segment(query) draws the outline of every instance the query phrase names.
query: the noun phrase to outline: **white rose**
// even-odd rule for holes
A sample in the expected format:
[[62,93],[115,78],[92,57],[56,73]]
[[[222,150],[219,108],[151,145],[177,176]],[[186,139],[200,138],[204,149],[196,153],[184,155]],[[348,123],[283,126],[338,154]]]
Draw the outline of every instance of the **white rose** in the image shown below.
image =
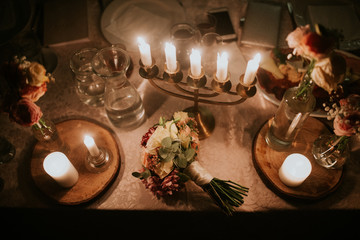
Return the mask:
[[167,123],[166,121],[165,128],[169,131],[171,139],[173,140],[178,139],[177,134],[178,134],[178,130],[176,124],[172,121],[168,121]]
[[174,166],[173,161],[168,161],[170,162],[161,162],[159,167],[158,167],[154,170],[157,175],[162,179],[168,175],[173,169]]
[[156,148],[161,147],[161,142],[164,138],[169,137],[170,137],[170,133],[168,129],[167,129],[162,126],[158,126],[155,131],[151,136],[148,141],[146,147],[146,149],[149,154],[155,155],[156,153]]
[[317,85],[325,90],[330,94],[331,92],[332,91],[337,89],[337,85],[343,80],[346,67],[341,56],[333,55],[329,56],[331,57],[324,58],[319,61],[317,61],[311,75],[312,78]]
[[186,121],[189,117],[187,112],[175,112],[173,116],[174,119],[180,119],[179,121],[181,122]]

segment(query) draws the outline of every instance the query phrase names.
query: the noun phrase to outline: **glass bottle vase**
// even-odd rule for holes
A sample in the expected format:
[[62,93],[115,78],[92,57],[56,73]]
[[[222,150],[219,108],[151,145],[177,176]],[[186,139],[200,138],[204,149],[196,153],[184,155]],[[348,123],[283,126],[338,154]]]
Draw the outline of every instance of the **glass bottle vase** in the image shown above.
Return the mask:
[[267,144],[272,148],[276,150],[284,150],[290,147],[295,138],[302,126],[304,122],[310,114],[314,109],[316,104],[316,100],[312,92],[313,86],[311,81],[303,81],[299,86],[288,89],[285,93],[272,121],[271,125],[265,137]]
[[46,118],[42,117],[38,122],[34,124],[31,128],[35,138],[37,139],[39,143],[43,145],[46,149],[52,152],[53,151],[59,151],[64,153],[68,153],[69,148],[65,142],[63,142],[59,135],[55,125],[52,121]]
[[350,156],[350,149],[349,144],[350,136],[338,136],[334,134],[325,134],[327,135],[322,135],[317,138],[314,142],[312,150],[313,155],[317,163],[321,166],[330,169],[337,169],[342,167]]

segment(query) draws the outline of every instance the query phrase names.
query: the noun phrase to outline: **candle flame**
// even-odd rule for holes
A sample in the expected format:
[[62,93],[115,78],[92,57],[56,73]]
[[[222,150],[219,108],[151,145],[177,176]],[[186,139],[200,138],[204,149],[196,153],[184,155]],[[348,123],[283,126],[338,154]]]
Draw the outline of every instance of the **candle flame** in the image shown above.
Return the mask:
[[260,53],[257,53],[254,58],[254,60],[258,63],[260,63],[261,59],[261,57]]
[[141,45],[145,45],[146,44],[145,40],[141,37],[138,37],[137,40],[138,44]]
[[87,146],[93,146],[95,144],[94,140],[91,136],[85,135],[84,138],[84,144]]

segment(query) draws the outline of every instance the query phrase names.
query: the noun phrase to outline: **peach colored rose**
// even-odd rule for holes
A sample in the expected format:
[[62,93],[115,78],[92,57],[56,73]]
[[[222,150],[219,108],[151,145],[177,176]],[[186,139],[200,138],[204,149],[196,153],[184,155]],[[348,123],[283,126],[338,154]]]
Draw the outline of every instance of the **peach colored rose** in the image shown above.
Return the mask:
[[27,70],[28,84],[32,86],[36,86],[39,87],[44,83],[49,82],[49,79],[47,75],[46,77],[46,70],[43,65],[40,64],[36,62],[31,62],[30,65]]
[[33,102],[29,99],[25,98],[22,98],[16,103],[11,106],[9,115],[12,120],[21,125],[26,126],[31,126],[38,122],[42,116],[43,115],[40,108]]
[[351,136],[355,134],[356,134],[356,130],[360,125],[359,123],[360,119],[360,115],[357,111],[357,113],[351,114],[343,118],[341,118],[338,114],[335,118],[333,123],[334,129],[334,133],[339,136]]

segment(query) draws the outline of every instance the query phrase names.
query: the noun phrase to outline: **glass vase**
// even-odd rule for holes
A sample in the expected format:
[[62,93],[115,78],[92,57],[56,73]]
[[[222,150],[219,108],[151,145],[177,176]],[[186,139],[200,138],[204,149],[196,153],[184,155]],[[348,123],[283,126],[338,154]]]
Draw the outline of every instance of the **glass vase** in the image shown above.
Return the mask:
[[326,135],[322,135],[317,138],[314,142],[312,150],[313,155],[317,163],[321,166],[330,169],[337,169],[342,167],[350,156],[350,151],[349,144],[350,136],[338,136],[334,134],[328,134]]
[[45,148],[51,152],[54,151],[59,151],[64,153],[68,153],[69,147],[62,140],[59,136],[55,124],[50,120],[46,118],[42,117],[38,122],[34,124],[31,128],[35,138],[37,139],[39,143],[43,145]]
[[130,58],[126,51],[115,46],[101,49],[94,57],[92,61],[92,66],[96,74],[105,80],[105,101],[104,103],[106,112],[109,119],[115,127],[126,129],[133,129],[141,125],[145,117],[145,112],[140,95],[136,89],[128,80],[126,76],[126,72],[130,65]]
[[276,112],[270,127],[265,137],[267,144],[272,148],[276,150],[284,150],[290,147],[295,138],[302,126],[304,122],[310,114],[314,109],[316,104],[316,100],[312,92],[313,88],[313,84],[310,78],[308,73],[304,78],[300,85],[296,87],[290,88],[286,91],[278,108]]

